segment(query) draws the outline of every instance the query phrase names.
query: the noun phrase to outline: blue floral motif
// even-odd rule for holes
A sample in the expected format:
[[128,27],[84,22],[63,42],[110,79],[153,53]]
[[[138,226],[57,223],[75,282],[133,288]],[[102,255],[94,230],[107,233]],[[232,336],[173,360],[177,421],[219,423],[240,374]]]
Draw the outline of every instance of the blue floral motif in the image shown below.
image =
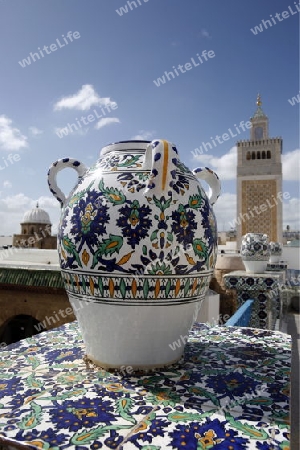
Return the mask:
[[172,443],[172,448],[179,450],[202,450],[213,448],[214,450],[223,449],[239,450],[248,448],[249,440],[241,437],[237,437],[237,432],[231,429],[227,430],[225,427],[226,421],[221,422],[217,419],[212,420],[208,418],[206,423],[200,424],[197,422],[193,422],[188,425],[177,425],[176,430],[170,433],[171,437],[173,438]]
[[132,437],[130,440],[131,442],[135,443],[136,446],[140,448],[139,441],[152,443],[153,436],[154,437],[159,436],[164,437],[165,433],[164,428],[166,428],[170,423],[169,421],[162,419],[154,419],[151,423],[151,424],[148,430],[148,425],[146,421],[141,422],[137,431]]
[[75,401],[68,400],[62,405],[57,404],[54,408],[49,411],[53,423],[57,425],[56,427],[58,430],[64,428],[70,431],[77,431],[83,428],[90,428],[99,424],[100,422],[109,423],[116,421],[116,417],[114,415],[114,409],[111,400],[103,400],[100,398],[93,399],[87,398],[82,398],[81,400]]
[[67,350],[67,351],[63,349],[58,349],[60,350],[52,350],[45,353],[45,360],[50,362],[54,359],[59,363],[67,361],[73,361],[78,359],[78,356],[75,348],[74,351]]
[[204,236],[207,240],[209,244],[209,246],[212,250],[213,246],[217,243],[217,229],[215,216],[212,209],[209,204],[209,201],[205,198],[202,199],[203,204],[202,209],[202,215],[201,224],[204,229]]
[[177,241],[185,246],[193,243],[194,233],[197,228],[197,224],[195,220],[195,213],[192,211],[188,211],[183,205],[179,205],[179,208],[175,211],[172,212],[172,219],[173,221],[172,226],[172,230],[176,235]]
[[11,395],[15,395],[15,393],[22,390],[21,386],[20,388],[20,383],[21,377],[17,377],[19,378],[7,379],[0,379],[0,398]]
[[110,217],[108,213],[108,206],[103,202],[99,202],[99,193],[96,191],[89,191],[85,198],[80,199],[80,200],[73,210],[73,214],[71,218],[72,227],[70,233],[75,236],[74,241],[81,243],[80,248],[86,242],[90,248],[98,244],[99,236],[106,234],[106,225],[109,221]]
[[179,175],[176,177],[176,181],[172,182],[171,181],[171,185],[174,191],[175,191],[179,194],[184,195],[186,190],[189,190],[189,182],[188,178],[184,175],[177,174]]
[[64,433],[59,433],[50,428],[46,429],[48,430],[41,431],[41,432],[35,429],[29,430],[31,431],[25,430],[23,430],[17,433],[16,438],[20,441],[26,441],[26,442],[30,441],[41,440],[46,442],[49,443],[51,448],[56,447],[56,448],[63,444],[64,444],[65,439],[66,437]]
[[229,374],[222,377],[218,375],[213,375],[208,378],[207,382],[207,386],[212,388],[216,392],[219,394],[224,394],[227,396],[232,397],[244,396],[246,392],[251,393],[255,392],[257,388],[260,384],[238,372],[233,372]]
[[146,216],[151,215],[151,210],[149,206],[144,205],[140,206],[139,202],[136,200],[132,201],[127,201],[128,204],[120,208],[119,212],[120,216],[116,222],[118,226],[122,229],[122,235],[127,238],[127,243],[134,249],[136,245],[138,245],[141,239],[145,238],[147,236],[152,223],[151,219]]

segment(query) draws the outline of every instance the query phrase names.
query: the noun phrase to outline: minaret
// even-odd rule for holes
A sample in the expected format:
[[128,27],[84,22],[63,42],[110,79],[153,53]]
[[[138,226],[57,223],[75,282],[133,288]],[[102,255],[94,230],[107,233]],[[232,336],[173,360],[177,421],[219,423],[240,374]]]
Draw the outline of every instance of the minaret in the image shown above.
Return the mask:
[[278,137],[274,138],[269,138],[269,120],[262,109],[262,102],[260,94],[258,94],[256,103],[257,107],[255,114],[250,120],[252,124],[250,131],[250,139],[237,142],[237,151],[238,155],[237,168],[237,216],[236,220],[237,228],[237,249],[240,248],[241,240],[242,236],[249,232],[260,233],[264,233],[268,235],[271,241],[275,241],[282,242],[282,166],[281,162],[282,146],[282,139]]

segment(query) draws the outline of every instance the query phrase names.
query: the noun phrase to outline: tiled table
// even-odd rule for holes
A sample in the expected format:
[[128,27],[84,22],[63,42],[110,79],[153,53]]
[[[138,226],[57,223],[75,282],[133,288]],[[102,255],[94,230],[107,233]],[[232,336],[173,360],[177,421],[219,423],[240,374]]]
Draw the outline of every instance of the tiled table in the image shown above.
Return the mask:
[[221,327],[210,328],[202,324],[195,324],[188,341],[182,361],[165,369],[147,373],[112,373],[93,366],[88,367],[84,361],[84,348],[77,324],[73,322],[58,329],[44,333],[12,345],[0,353],[0,445],[16,448],[47,449],[55,450],[66,449],[170,450],[247,449],[289,449],[289,387],[291,346],[290,337],[282,333],[249,328]]

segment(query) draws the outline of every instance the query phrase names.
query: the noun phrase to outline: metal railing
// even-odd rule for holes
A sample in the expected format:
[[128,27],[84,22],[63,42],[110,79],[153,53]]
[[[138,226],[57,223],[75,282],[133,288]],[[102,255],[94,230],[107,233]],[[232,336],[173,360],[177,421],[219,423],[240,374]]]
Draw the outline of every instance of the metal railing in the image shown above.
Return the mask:
[[254,301],[253,299],[248,299],[234,314],[224,325],[225,326],[230,326],[245,327],[249,326],[251,316],[252,306],[252,305]]

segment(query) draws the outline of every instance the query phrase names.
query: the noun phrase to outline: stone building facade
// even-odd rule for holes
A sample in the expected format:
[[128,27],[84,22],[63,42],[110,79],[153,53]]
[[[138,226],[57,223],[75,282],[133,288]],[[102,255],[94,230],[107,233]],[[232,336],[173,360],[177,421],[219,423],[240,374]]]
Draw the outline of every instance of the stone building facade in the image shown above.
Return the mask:
[[250,130],[250,139],[237,142],[237,151],[238,155],[237,168],[237,247],[239,248],[241,243],[241,239],[243,235],[250,232],[267,234],[271,241],[282,242],[282,165],[281,161],[282,147],[282,141],[281,137],[269,138],[269,120],[261,108],[262,103],[259,94],[256,102],[257,109],[254,115],[251,119],[252,126]]
[[39,269],[31,268],[9,267],[0,267],[0,347],[5,347],[5,345],[15,342],[43,331],[58,327],[65,323],[75,320],[74,312],[69,302],[68,297],[64,288],[60,270]]
[[52,225],[48,213],[44,210],[40,208],[38,203],[35,208],[25,213],[25,214],[21,223],[21,234],[13,234],[13,246],[16,247],[39,248],[40,249],[57,249],[57,240],[56,236],[51,236],[51,229]]

